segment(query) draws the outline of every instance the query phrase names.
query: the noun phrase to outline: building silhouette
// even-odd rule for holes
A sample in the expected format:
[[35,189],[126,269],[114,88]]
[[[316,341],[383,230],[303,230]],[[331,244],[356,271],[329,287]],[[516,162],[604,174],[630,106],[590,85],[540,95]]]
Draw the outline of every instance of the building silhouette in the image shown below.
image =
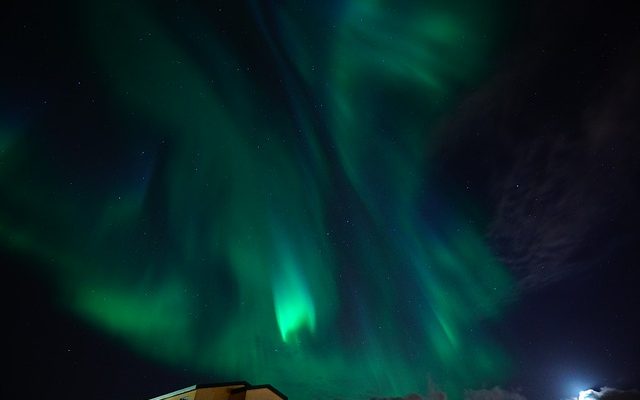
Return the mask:
[[252,385],[247,382],[242,381],[240,382],[233,382],[214,384],[198,384],[150,399],[151,400],[287,400],[286,396],[270,385]]

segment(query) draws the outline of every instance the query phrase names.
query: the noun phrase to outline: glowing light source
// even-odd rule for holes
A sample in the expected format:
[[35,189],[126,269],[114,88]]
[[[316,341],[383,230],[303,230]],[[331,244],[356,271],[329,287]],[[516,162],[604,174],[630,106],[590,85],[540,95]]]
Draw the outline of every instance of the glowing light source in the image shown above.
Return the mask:
[[593,400],[597,399],[595,390],[589,389],[587,390],[580,391],[578,398],[578,400]]

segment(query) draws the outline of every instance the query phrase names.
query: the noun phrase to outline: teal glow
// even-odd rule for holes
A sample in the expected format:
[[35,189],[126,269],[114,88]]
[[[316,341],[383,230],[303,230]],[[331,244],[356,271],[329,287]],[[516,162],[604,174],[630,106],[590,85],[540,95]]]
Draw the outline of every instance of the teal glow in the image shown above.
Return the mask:
[[136,352],[169,366],[187,366],[221,379],[272,383],[294,400],[318,398],[366,399],[375,396],[396,396],[425,391],[429,375],[457,400],[464,389],[505,378],[509,369],[509,356],[480,325],[500,316],[512,286],[512,278],[492,254],[479,231],[464,222],[468,211],[453,204],[431,177],[442,140],[437,128],[444,114],[455,107],[469,88],[485,79],[499,23],[492,6],[469,6],[466,1],[393,2],[381,1],[321,2],[308,6],[286,1],[268,12],[260,2],[231,3],[206,16],[185,6],[176,19],[144,5],[94,1],[78,5],[79,24],[86,33],[86,57],[93,63],[105,116],[80,128],[106,144],[90,149],[79,164],[73,145],[48,148],[36,140],[42,132],[62,136],[70,127],[43,123],[16,136],[0,130],[0,244],[38,260],[46,269],[64,307]]
[[291,336],[296,334],[296,332],[303,328],[307,328],[310,332],[314,332],[316,321],[314,304],[304,279],[296,265],[296,261],[292,258],[290,254],[284,254],[280,261],[279,273],[273,278],[274,304],[277,321],[283,341],[287,342],[291,340]]

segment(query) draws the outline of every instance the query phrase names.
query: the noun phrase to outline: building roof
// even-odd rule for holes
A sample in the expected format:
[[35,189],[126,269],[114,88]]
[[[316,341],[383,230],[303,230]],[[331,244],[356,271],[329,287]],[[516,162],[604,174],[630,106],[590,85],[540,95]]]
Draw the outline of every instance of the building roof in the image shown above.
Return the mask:
[[149,399],[150,400],[166,400],[173,397],[200,389],[211,388],[220,388],[229,387],[232,389],[238,387],[246,387],[251,386],[248,382],[244,381],[238,381],[236,382],[228,382],[209,384],[197,384],[162,395]]
[[289,400],[286,396],[271,385],[252,385],[245,381],[238,381],[236,382],[230,382],[210,384],[198,384],[155,397],[149,400]]

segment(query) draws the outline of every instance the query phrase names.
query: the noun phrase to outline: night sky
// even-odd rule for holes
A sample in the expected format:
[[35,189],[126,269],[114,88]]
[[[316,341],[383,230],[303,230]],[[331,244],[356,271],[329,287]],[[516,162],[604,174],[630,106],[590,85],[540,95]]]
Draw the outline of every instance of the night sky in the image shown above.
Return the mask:
[[0,251],[5,368],[2,391],[7,398],[30,398],[145,399],[197,383],[245,380],[257,384],[270,383],[294,400],[402,397],[459,400],[566,400],[582,394],[587,399],[637,398],[640,378],[640,13],[631,2],[537,2],[441,0],[409,1],[98,1],[34,2],[9,0],[0,11]]

